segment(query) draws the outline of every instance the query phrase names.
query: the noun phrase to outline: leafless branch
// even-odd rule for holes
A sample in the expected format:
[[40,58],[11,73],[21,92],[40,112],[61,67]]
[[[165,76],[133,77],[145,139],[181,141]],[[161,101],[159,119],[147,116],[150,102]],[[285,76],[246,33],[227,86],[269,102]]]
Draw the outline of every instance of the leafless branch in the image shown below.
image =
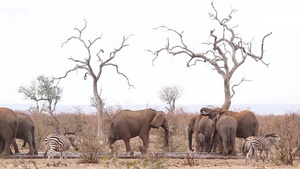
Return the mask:
[[179,37],[181,45],[176,45],[172,47],[170,47],[169,39],[167,37],[167,43],[164,48],[162,48],[153,52],[154,51],[148,50],[147,51],[152,53],[155,57],[152,61],[153,66],[154,65],[154,61],[158,58],[160,52],[165,51],[167,51],[167,53],[172,55],[175,56],[181,54],[186,54],[190,56],[190,57],[194,57],[194,55],[193,51],[190,50],[184,42],[182,34],[184,33],[182,32],[180,33],[173,29],[171,29],[165,26],[159,26],[161,27],[154,28],[154,30],[161,29],[166,29],[164,30],[168,32],[172,32],[174,33]]
[[[209,13],[210,18],[218,23],[221,29],[218,28],[217,30],[222,30],[221,35],[218,35],[219,32],[213,29],[209,32],[209,36],[207,42],[202,43],[212,48],[203,52],[195,52],[189,49],[183,39],[183,32],[179,32],[173,29],[169,28],[165,26],[161,26],[154,29],[155,30],[162,29],[166,31],[174,34],[181,41],[176,45],[170,45],[170,39],[167,38],[167,42],[165,46],[155,51],[146,50],[154,55],[152,62],[152,65],[157,58],[158,58],[161,52],[165,51],[169,54],[175,56],[181,54],[186,55],[190,57],[187,62],[187,67],[192,66],[199,62],[209,63],[212,67],[214,71],[215,70],[221,75],[224,81],[225,102],[223,106],[227,109],[230,107],[231,99],[235,94],[234,88],[244,81],[248,81],[243,78],[241,82],[236,85],[230,86],[230,82],[231,78],[236,70],[246,61],[247,57],[253,58],[256,61],[260,61],[267,66],[270,65],[263,61],[264,49],[264,40],[273,33],[269,33],[262,38],[261,49],[260,55],[256,55],[251,51],[252,47],[252,42],[245,43],[241,37],[235,32],[236,25],[232,27],[229,24],[234,14],[237,10],[232,9],[227,16],[223,19],[219,18],[219,14],[212,1],[211,5],[214,12]],[[232,90],[233,94],[230,94]]]
[[234,96],[236,92],[235,92],[234,88],[240,85],[242,82],[246,81],[250,81],[252,80],[248,80],[243,77],[240,82],[234,85],[233,84],[231,88],[232,92],[231,98],[233,98],[233,96]]
[[111,66],[115,67],[116,70],[118,74],[122,75],[127,81],[127,83],[130,89],[130,87],[136,88],[130,83],[130,82],[128,77],[123,73],[119,71],[119,69],[118,65],[109,63],[105,65],[107,66]]

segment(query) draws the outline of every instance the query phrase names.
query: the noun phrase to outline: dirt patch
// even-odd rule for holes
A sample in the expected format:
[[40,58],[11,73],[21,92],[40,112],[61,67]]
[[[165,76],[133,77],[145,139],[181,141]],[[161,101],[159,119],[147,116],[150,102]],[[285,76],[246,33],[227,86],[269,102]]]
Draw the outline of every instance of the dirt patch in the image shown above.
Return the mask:
[[[212,169],[227,168],[235,169],[244,168],[262,169],[275,168],[300,168],[300,160],[298,159],[294,161],[294,166],[280,165],[276,165],[272,163],[268,162],[256,162],[253,160],[250,162],[246,163],[244,159],[197,159],[193,160],[181,159],[123,159],[102,159],[99,163],[95,164],[82,164],[78,163],[80,159],[68,159],[68,166],[53,167],[55,166],[51,165],[50,167],[46,167],[47,159],[0,159],[0,168],[4,168],[11,169],[9,168],[24,169],[33,169],[40,168],[55,169],[59,168],[70,169],[85,169],[114,168],[167,168],[171,169],[186,168],[192,169],[201,168],[208,168]],[[58,158],[54,160],[58,163]]]

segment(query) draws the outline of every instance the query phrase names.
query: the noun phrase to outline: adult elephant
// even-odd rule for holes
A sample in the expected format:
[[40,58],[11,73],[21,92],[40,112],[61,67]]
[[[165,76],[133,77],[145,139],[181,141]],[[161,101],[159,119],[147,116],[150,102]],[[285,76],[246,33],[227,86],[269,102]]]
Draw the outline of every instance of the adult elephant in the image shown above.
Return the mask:
[[[223,111],[217,113],[213,113],[209,115],[209,118],[213,119],[212,130],[213,130],[214,136],[210,144],[211,146],[213,142],[213,141],[216,137],[218,138],[219,148],[219,152],[223,154],[224,155],[231,154],[235,154],[235,140],[238,123],[237,122],[231,115],[228,111],[224,109]],[[214,134],[216,134],[217,132],[217,135]]]
[[149,136],[149,132],[151,128],[157,128],[162,127],[165,131],[165,146],[169,145],[168,144],[168,139],[169,129],[167,121],[163,112],[162,111],[158,111],[151,109],[146,109],[142,110],[136,111],[127,110],[123,110],[116,114],[112,120],[110,128],[110,134],[108,143],[112,154],[113,152],[112,144],[116,141],[121,139],[124,141],[126,148],[126,153],[132,155],[133,155],[133,151],[131,151],[130,143],[130,139],[134,137],[139,136],[143,143],[143,147],[139,147],[142,154],[147,153]]
[[190,151],[194,151],[194,149],[192,147],[192,139],[194,131],[196,134],[196,136],[201,133],[204,135],[205,141],[205,151],[208,151],[211,139],[212,132],[211,128],[212,124],[212,120],[206,116],[200,115],[196,115],[190,120],[188,129],[188,133],[189,149]]
[[[231,115],[234,119],[235,118],[238,123],[238,125],[236,133],[236,137],[245,139],[250,136],[256,136],[258,131],[258,121],[256,117],[253,112],[246,110],[238,113],[239,112],[228,111]],[[214,108],[212,109],[203,107],[200,111],[201,114],[205,115],[213,114],[213,112],[218,114],[219,113],[223,111],[225,109],[219,108]]]
[[[29,155],[38,154],[36,147],[35,136],[35,127],[33,122],[29,115],[19,112],[16,113],[17,116],[18,128],[16,136],[16,138],[23,139],[24,141],[23,147],[25,147],[26,142],[28,143],[29,147],[29,151],[28,153]],[[15,150],[15,153],[19,153],[19,150],[15,140],[13,142],[13,146]]]
[[0,108],[0,144],[1,142],[0,149],[0,156],[2,157],[9,156],[11,151],[10,150],[10,145],[15,137],[16,136],[17,128],[17,118],[16,113],[12,110],[8,108]]

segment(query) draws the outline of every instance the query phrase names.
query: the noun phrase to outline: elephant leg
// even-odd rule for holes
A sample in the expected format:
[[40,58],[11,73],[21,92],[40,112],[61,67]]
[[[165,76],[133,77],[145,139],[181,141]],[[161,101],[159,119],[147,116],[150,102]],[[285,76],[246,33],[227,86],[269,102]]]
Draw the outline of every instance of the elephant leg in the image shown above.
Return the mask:
[[116,141],[116,139],[110,139],[109,142],[109,147],[111,150],[111,156],[113,154],[113,150],[112,143],[113,145]]
[[227,140],[228,139],[224,139],[223,137],[222,141],[223,147],[223,153],[222,153],[225,157],[228,153]]
[[3,152],[5,143],[3,139],[0,137],[0,154]]
[[32,137],[33,139],[31,132],[29,132],[25,133],[26,137],[24,138],[24,142],[27,142],[29,146],[29,150],[28,155],[33,155],[35,150],[33,146],[33,142]]
[[[200,140],[198,140],[198,138],[196,138],[196,152],[200,152],[201,150],[200,150],[201,145],[200,145]],[[197,136],[196,136],[197,137]]]
[[4,148],[1,154],[0,155],[1,156],[9,156],[11,152],[10,145],[12,143],[13,139],[11,135],[12,132],[13,134],[13,132],[9,130],[5,130],[7,131],[2,135],[3,139],[3,142],[1,143],[4,143]]
[[219,148],[219,154],[223,153],[223,148],[224,150],[223,146],[223,142],[221,137],[220,136],[218,140]]
[[12,145],[13,145],[15,152],[16,153],[20,153],[19,148],[18,150],[18,146],[16,142],[16,139],[13,139]]
[[127,156],[129,152],[129,155],[133,155],[134,153],[135,152],[131,151],[130,140],[130,138],[123,138],[124,143],[125,143],[126,148],[126,152]]
[[147,136],[140,135],[140,137],[143,143],[143,147],[140,146],[139,148],[142,154],[146,154],[147,153],[148,145],[149,145],[148,138],[150,138],[146,135]]
[[235,136],[231,136],[234,137],[230,140],[232,140],[231,146],[232,144],[232,150],[231,154],[235,155],[236,154],[235,143]]
[[197,143],[196,146],[196,152],[200,152],[201,151],[201,147],[200,143]]

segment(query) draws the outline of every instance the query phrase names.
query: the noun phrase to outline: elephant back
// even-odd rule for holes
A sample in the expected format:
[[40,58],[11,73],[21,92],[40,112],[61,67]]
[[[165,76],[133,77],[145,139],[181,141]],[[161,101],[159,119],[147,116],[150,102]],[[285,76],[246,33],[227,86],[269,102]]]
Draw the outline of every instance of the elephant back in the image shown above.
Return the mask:
[[1,127],[7,128],[8,130],[8,128],[12,130],[12,137],[13,139],[16,135],[17,131],[17,117],[16,113],[12,110],[8,108],[0,108],[0,121]]
[[236,112],[232,113],[232,117],[234,117],[238,123],[237,133],[237,137],[240,138],[246,138],[250,136],[256,136],[258,131],[258,121],[254,113],[248,110],[247,110],[237,113]]
[[201,119],[199,120],[198,131],[197,133],[202,133],[206,136],[210,136],[212,133],[210,126],[213,124],[213,120],[212,120],[207,116],[201,116]]

